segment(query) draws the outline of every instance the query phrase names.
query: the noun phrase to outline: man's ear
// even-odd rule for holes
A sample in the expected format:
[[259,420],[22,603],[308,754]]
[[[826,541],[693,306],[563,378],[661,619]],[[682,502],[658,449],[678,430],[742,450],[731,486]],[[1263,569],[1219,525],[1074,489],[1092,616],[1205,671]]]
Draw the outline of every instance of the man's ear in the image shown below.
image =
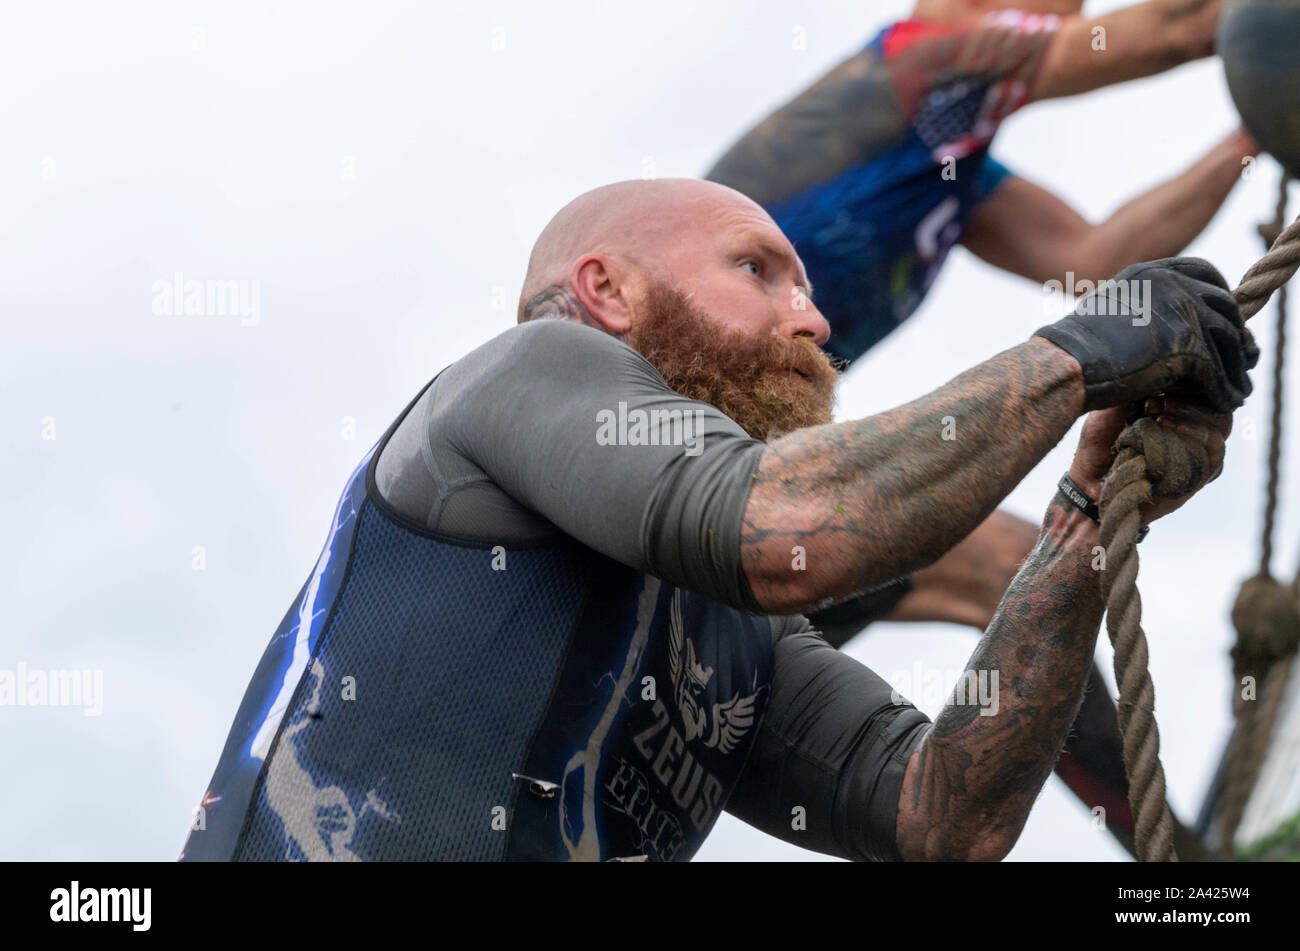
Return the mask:
[[622,262],[604,253],[591,253],[575,261],[570,280],[571,291],[596,326],[616,336],[623,337],[630,331],[632,314],[633,272]]

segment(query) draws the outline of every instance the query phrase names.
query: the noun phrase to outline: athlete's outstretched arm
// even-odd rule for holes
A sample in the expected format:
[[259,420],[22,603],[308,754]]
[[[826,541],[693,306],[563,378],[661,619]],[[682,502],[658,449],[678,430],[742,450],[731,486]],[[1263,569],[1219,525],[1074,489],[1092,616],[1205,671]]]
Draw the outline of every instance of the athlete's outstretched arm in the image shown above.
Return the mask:
[[1187,170],[1129,201],[1100,223],[1091,223],[1053,193],[1023,178],[1010,176],[976,210],[962,235],[962,244],[988,263],[1036,282],[1060,281],[1066,285],[1068,271],[1076,281],[1100,282],[1132,263],[1177,255],[1205,228],[1241,176],[1243,159],[1258,154],[1258,146],[1243,129],[1236,130]]
[[[1065,433],[1083,410],[1084,390],[1079,364],[1047,342],[1036,338],[969,370],[935,392],[896,409],[861,420],[799,430],[770,444],[760,461],[745,512],[741,541],[744,568],[754,597],[769,613],[788,614],[883,583],[927,565],[972,531]],[[803,567],[792,571],[795,557]]]
[[1223,0],[1149,0],[1096,18],[1067,17],[1044,53],[1042,64],[1029,89],[1030,100],[1067,96],[1087,92],[1101,87],[1148,76],[1212,54],[1215,34]]
[[[1223,277],[1208,262],[1187,258],[1138,265],[1116,274],[1117,285],[1143,281],[1151,306],[1142,311],[1118,307],[1119,297],[1106,297],[1105,312],[1122,316],[1096,316],[1095,295],[1074,314],[1038,331],[1032,341],[996,356],[921,399],[868,419],[799,430],[769,445],[760,458],[741,526],[741,561],[753,599],[766,613],[789,614],[847,597],[923,567],[970,533],[1061,437],[1081,410],[1119,406],[1163,391],[1188,395],[1221,413],[1239,407],[1252,389],[1248,374],[1259,354]],[[1079,360],[1040,345],[1039,337],[1060,344]],[[1104,444],[1103,474],[1110,464],[1111,443]]]

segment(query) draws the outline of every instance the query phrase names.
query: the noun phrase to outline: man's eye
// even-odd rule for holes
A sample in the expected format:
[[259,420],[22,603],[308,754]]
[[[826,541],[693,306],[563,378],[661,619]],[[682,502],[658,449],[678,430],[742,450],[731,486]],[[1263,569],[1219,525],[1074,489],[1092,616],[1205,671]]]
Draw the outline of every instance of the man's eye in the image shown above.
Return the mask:
[[761,275],[761,265],[757,262],[750,260],[742,262],[741,268],[752,268],[751,272],[756,276]]

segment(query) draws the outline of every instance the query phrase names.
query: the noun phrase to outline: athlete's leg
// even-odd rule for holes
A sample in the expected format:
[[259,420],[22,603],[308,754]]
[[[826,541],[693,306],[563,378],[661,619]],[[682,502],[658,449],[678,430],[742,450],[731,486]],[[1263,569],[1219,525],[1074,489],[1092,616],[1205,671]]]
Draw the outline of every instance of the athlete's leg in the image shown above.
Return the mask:
[[1010,513],[999,510],[995,512],[962,541],[936,562],[912,575],[912,590],[900,600],[886,620],[905,621],[935,621],[967,625],[981,632],[987,629],[1011,581],[1035,544],[1040,532],[1039,527]]

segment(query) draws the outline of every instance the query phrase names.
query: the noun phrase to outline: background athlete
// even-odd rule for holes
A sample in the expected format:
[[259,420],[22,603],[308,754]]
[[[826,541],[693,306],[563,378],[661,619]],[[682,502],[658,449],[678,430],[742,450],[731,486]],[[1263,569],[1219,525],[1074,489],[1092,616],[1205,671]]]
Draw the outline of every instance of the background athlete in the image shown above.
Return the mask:
[[[1041,534],[968,666],[997,676],[991,696],[954,700],[932,724],[866,667],[830,646],[799,611],[860,592],[932,562],[981,521],[1085,411],[1089,412],[1070,475],[1094,497],[1129,402],[1157,392],[1180,393],[1146,405],[1165,427],[1204,444],[1212,464],[1196,487],[1218,476],[1232,409],[1244,400],[1257,353],[1221,277],[1205,262],[1171,259],[1127,272],[1153,283],[1153,321],[1136,333],[1130,319],[1067,317],[915,402],[864,420],[830,424],[835,372],[822,349],[831,330],[817,308],[790,305],[808,279],[790,244],[759,205],[711,182],[665,181],[609,185],[568,204],[538,238],[526,276],[520,323],[436,375],[362,462],[340,500],[321,558],[273,638],[248,688],[183,859],[689,859],[724,807],[757,827],[805,847],[849,858],[1000,859],[1012,846],[1075,718],[1103,612],[1092,560],[1099,527],[1059,495],[1050,502]],[[955,444],[932,439],[933,420],[956,413],[971,437]],[[1158,518],[1185,500],[1153,503],[1143,520]]]
[[[818,306],[833,328],[827,350],[848,363],[860,357],[917,311],[957,242],[995,266],[1040,283],[1058,281],[1067,288],[1105,279],[1129,264],[1178,254],[1209,222],[1241,175],[1243,159],[1259,149],[1242,128],[1231,133],[1185,171],[1130,201],[1101,223],[1090,223],[1057,196],[992,159],[988,150],[1003,119],[1030,102],[1076,94],[1156,73],[1211,54],[1222,0],[1153,0],[1098,17],[1081,17],[1082,0],[920,0],[909,19],[888,25],[860,50],[749,130],[705,176],[737,189],[761,203],[795,245],[817,290]],[[1007,512],[996,512],[939,563],[816,620],[834,644],[843,644],[872,619],[954,622],[984,631],[1009,581],[1038,535],[1037,527]],[[1130,852],[1132,823],[1114,710],[1099,671],[1059,772],[1088,807],[1104,805],[1111,829]]]

